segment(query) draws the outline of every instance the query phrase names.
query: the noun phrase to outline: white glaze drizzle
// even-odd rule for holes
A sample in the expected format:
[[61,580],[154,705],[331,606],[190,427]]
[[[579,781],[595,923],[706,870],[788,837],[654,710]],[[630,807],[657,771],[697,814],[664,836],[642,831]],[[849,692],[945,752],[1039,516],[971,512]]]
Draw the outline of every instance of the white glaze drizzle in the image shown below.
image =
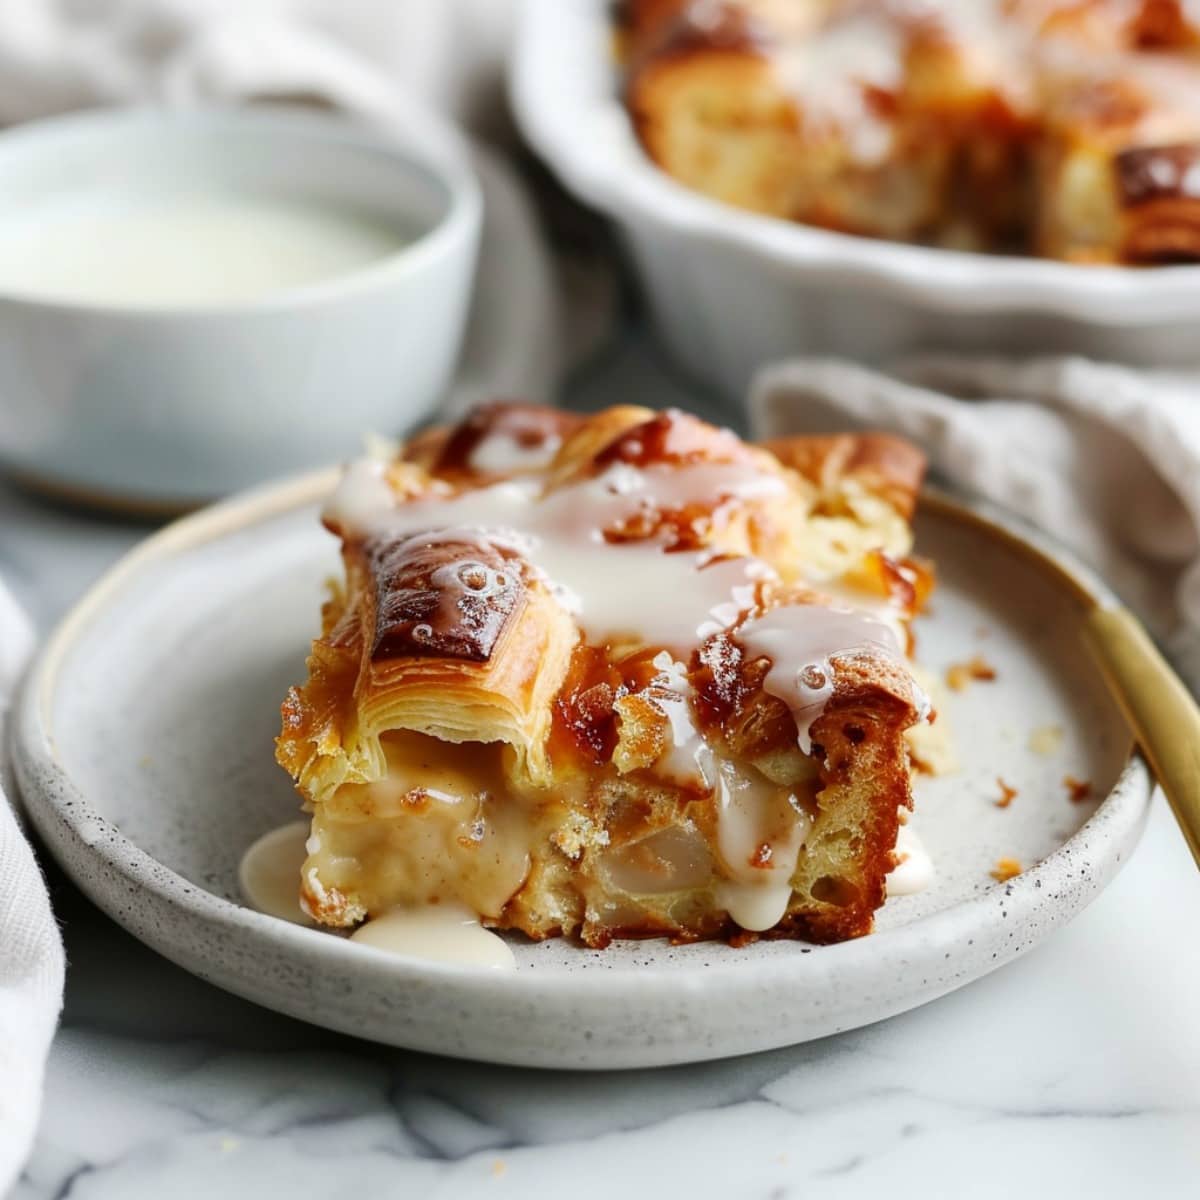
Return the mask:
[[790,882],[812,823],[793,795],[755,774],[749,774],[726,762],[717,762],[715,776],[718,811],[717,836],[718,849],[729,878],[717,886],[717,900],[743,929],[759,932],[773,927],[785,915],[792,891]]
[[553,459],[562,443],[562,438],[555,434],[546,435],[533,444],[528,444],[509,432],[498,430],[489,434],[477,443],[468,456],[468,465],[472,470],[483,473],[505,474],[537,470],[546,467]]
[[351,941],[395,954],[431,961],[464,964],[504,971],[516,970],[515,958],[509,945],[495,933],[482,927],[477,915],[461,905],[447,903],[392,909],[360,926],[351,936]]
[[325,521],[340,530],[349,532],[355,530],[368,514],[386,511],[396,505],[397,498],[386,480],[387,461],[381,457],[367,456],[353,461],[346,467],[334,492],[323,508],[322,516]]
[[889,625],[860,611],[812,605],[796,605],[772,609],[738,627],[735,636],[751,657],[767,656],[772,662],[763,682],[764,690],[784,701],[795,719],[799,746],[805,754],[811,752],[810,729],[822,714],[835,689],[832,660],[866,656],[899,661],[901,649]]
[[656,772],[685,786],[709,785],[710,776],[709,762],[711,755],[706,741],[695,724],[691,704],[693,690],[687,678],[685,665],[673,659],[666,651],[660,653],[651,661],[659,672],[645,694],[667,719],[670,742],[654,766]]
[[[780,39],[768,55],[781,81],[794,98],[800,123],[815,135],[831,128],[839,131],[851,156],[865,164],[879,162],[892,146],[891,122],[868,99],[871,88],[891,92],[903,87],[906,56],[914,39],[938,28],[960,62],[961,73],[977,88],[993,88],[1017,113],[1035,109],[1044,90],[1071,92],[1107,79],[1133,80],[1154,103],[1137,128],[1141,145],[1194,137],[1200,115],[1200,87],[1193,64],[1184,56],[1125,49],[1104,33],[1117,33],[1134,11],[1100,18],[1099,37],[1086,31],[1086,13],[1080,13],[1079,35],[1046,23],[1056,5],[1026,5],[1027,12],[1014,14],[1004,0],[885,0],[866,9],[852,5],[823,22],[819,16],[798,21],[782,16],[773,4],[750,0],[750,11],[758,11]],[[796,6],[820,14],[820,7]]]
[[898,647],[907,646],[907,630],[904,617],[905,610],[900,597],[890,595],[886,597],[871,593],[862,588],[849,585],[839,580],[811,580],[814,588],[836,608],[854,610],[888,627]]
[[897,25],[868,12],[837,23],[811,36],[789,41],[773,55],[773,62],[786,87],[798,99],[800,119],[813,134],[831,126],[848,135],[851,154],[861,162],[874,162],[884,157],[892,146],[889,126],[868,106],[867,86],[887,91],[896,89],[903,80],[903,34]]
[[[392,910],[360,926],[349,940],[391,952],[433,961],[464,963],[500,970],[516,969],[512,949],[499,936],[482,927],[478,916],[459,904],[429,904]],[[297,821],[271,831],[256,840],[243,854],[239,867],[239,886],[248,904],[262,912],[303,926],[313,923],[300,905],[300,873],[307,853],[317,851],[307,821]],[[313,870],[309,882],[319,892],[323,890]]]
[[261,912],[298,924],[312,924],[300,903],[301,869],[305,859],[310,824],[306,821],[296,821],[270,831],[259,838],[245,851],[240,861],[238,876],[240,890],[247,903]]
[[918,836],[908,824],[901,824],[894,850],[897,861],[896,867],[888,874],[886,883],[888,896],[896,896],[914,894],[924,890],[931,884],[936,870],[930,855]]
[[449,496],[415,498],[399,505],[383,478],[383,464],[356,462],[324,512],[326,519],[343,533],[360,536],[451,535],[460,539],[472,534],[516,548],[543,576],[551,590],[595,643],[624,638],[664,647],[686,657],[702,638],[736,620],[752,601],[753,581],[773,574],[767,565],[752,557],[714,558],[712,551],[665,552],[664,543],[656,537],[620,542],[607,542],[603,533],[645,513],[716,504],[712,519],[719,523],[729,502],[782,495],[787,487],[780,478],[742,464],[698,464],[676,467],[615,465],[596,477],[543,493],[539,480],[519,478]]

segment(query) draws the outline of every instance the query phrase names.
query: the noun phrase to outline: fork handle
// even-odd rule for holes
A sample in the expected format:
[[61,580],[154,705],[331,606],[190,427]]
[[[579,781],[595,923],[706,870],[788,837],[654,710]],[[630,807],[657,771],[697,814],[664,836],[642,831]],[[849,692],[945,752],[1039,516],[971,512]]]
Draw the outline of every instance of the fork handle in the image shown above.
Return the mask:
[[1085,619],[1085,637],[1164,792],[1198,866],[1200,862],[1200,706],[1163,657],[1139,621],[1126,608],[1118,607],[1095,607]]

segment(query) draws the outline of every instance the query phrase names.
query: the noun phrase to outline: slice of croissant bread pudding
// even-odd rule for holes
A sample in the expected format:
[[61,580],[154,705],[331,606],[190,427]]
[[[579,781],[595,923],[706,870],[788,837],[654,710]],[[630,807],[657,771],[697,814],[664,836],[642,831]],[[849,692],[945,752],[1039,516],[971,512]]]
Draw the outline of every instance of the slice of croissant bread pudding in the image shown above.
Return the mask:
[[417,436],[393,461],[365,460],[350,466],[323,519],[342,540],[346,579],[326,604],[306,683],[286,696],[276,757],[295,779],[313,823],[301,884],[302,905],[319,923],[346,929],[401,905],[456,904],[477,913],[485,925],[539,939],[568,934],[600,948],[616,937],[743,938],[749,933],[830,942],[867,933],[884,898],[903,812],[912,806],[906,731],[930,714],[907,663],[908,623],[930,588],[930,573],[910,559],[910,517],[924,462],[913,446],[886,436],[790,438],[759,448],[682,413],[618,406],[588,418],[526,405],[492,405],[454,428]]

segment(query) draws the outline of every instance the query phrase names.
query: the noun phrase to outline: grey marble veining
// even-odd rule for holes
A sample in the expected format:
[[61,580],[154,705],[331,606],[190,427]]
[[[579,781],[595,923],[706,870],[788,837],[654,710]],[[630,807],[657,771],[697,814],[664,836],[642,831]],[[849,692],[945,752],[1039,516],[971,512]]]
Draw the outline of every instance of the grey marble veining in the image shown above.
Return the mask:
[[[102,916],[52,867],[51,880],[70,960],[64,1023],[52,1052],[40,1135],[15,1200],[295,1196],[448,1197],[791,1197],[1191,1196],[1200,1188],[1200,937],[1200,880],[1164,805],[1157,803],[1143,846],[1113,886],[1068,930],[1007,969],[921,1009],[875,1026],[790,1050],[705,1065],[605,1075],[514,1070],[398,1052],[302,1025],[218,991],[151,953]],[[45,630],[104,566],[147,532],[143,525],[107,523],[56,510],[0,485],[0,569]],[[635,401],[643,378],[618,354],[578,394]]]

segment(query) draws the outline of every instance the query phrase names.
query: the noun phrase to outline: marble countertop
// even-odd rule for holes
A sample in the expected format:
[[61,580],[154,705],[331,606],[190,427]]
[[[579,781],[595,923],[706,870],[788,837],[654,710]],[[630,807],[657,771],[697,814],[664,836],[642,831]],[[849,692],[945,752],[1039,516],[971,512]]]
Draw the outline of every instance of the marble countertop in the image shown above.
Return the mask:
[[[65,1013],[50,1059],[39,1141],[13,1200],[300,1196],[406,1197],[663,1196],[763,1198],[903,1196],[939,1197],[1197,1195],[1200,1183],[1200,879],[1164,804],[1158,799],[1143,844],[1116,882],[1073,925],[1012,966],[935,1003],[872,1027],[786,1050],[705,1065],[615,1074],[552,1073],[443,1060],[377,1046],[297,1023],[215,989],[153,954],[94,909],[52,865],[48,871],[70,958]],[[0,571],[45,631],[104,567],[148,530],[55,509],[0,485]],[[639,398],[621,358],[581,392]]]

